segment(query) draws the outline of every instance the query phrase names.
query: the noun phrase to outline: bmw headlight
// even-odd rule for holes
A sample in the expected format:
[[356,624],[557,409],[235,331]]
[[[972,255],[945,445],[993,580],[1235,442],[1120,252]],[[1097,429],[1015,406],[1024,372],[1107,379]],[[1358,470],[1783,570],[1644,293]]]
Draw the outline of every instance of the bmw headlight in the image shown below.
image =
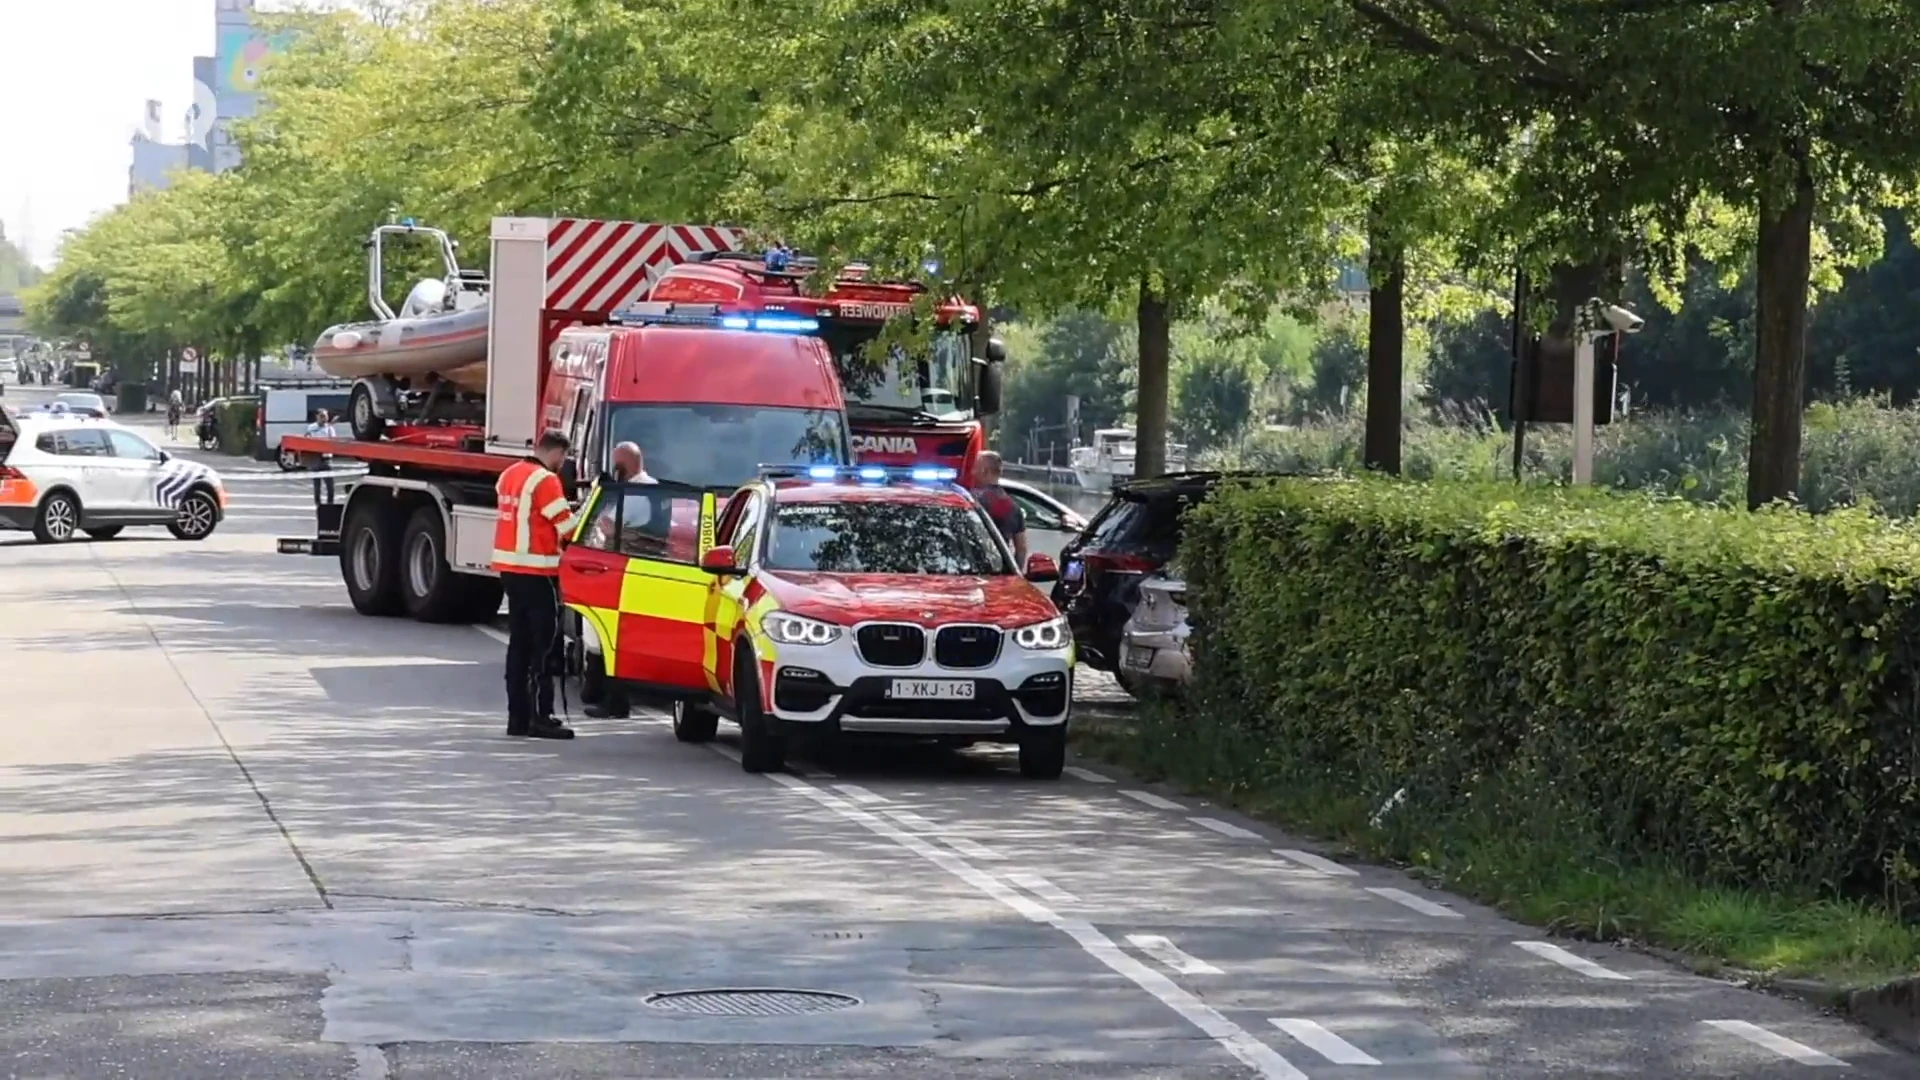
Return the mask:
[[1033,650],[1056,650],[1066,647],[1071,639],[1067,621],[1063,616],[1016,629],[1013,633],[1014,641],[1021,647]]
[[823,621],[786,613],[774,612],[763,617],[762,626],[769,637],[777,643],[800,645],[825,645],[837,639],[843,631],[842,627]]

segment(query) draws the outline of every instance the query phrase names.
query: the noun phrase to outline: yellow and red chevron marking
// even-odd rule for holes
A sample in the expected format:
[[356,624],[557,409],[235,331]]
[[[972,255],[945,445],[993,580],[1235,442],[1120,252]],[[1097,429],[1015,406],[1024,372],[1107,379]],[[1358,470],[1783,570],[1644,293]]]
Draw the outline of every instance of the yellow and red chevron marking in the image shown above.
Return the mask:
[[674,225],[565,218],[550,223],[547,236],[546,305],[550,311],[611,312],[635,303],[665,268],[689,260],[694,254],[736,248],[744,239],[738,230],[710,226]]

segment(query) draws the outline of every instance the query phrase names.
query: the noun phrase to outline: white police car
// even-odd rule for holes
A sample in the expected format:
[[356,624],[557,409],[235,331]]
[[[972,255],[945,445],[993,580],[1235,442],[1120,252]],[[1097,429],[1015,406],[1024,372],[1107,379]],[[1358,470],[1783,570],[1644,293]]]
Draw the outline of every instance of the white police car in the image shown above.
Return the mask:
[[177,539],[202,540],[211,534],[224,515],[225,491],[217,472],[205,465],[173,457],[139,434],[109,420],[95,419],[69,411],[41,411],[12,416],[0,413],[0,530],[30,530],[39,542],[66,542],[81,532],[96,539],[109,539],[129,526],[165,526]]

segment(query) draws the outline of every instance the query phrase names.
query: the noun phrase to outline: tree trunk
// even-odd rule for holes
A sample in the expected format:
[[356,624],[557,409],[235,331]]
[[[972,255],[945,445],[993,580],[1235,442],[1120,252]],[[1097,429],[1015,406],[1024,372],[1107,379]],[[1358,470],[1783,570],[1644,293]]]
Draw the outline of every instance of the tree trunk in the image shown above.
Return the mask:
[[1367,468],[1398,476],[1401,470],[1402,403],[1403,387],[1405,250],[1377,230],[1370,238],[1368,266],[1369,290],[1369,332],[1363,461]]
[[1756,348],[1748,478],[1748,506],[1754,509],[1774,500],[1791,499],[1798,489],[1806,370],[1805,346],[1812,223],[1815,206],[1815,191],[1804,149],[1794,153],[1794,183],[1789,193],[1762,196],[1758,236],[1758,259],[1755,314]]
[[1141,478],[1155,476],[1165,472],[1169,404],[1170,324],[1169,306],[1166,297],[1155,292],[1150,281],[1142,279],[1137,308],[1137,327],[1139,362],[1137,389],[1137,411],[1135,476]]

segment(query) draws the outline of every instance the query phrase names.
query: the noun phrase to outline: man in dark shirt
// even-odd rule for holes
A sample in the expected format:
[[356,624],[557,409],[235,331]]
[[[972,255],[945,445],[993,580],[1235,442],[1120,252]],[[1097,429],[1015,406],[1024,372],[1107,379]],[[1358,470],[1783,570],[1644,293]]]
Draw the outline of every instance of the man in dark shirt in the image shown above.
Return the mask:
[[984,451],[977,457],[974,472],[974,493],[1003,537],[1012,545],[1018,567],[1024,570],[1028,556],[1028,545],[1023,513],[1019,505],[1002,485],[1002,458],[997,452]]

